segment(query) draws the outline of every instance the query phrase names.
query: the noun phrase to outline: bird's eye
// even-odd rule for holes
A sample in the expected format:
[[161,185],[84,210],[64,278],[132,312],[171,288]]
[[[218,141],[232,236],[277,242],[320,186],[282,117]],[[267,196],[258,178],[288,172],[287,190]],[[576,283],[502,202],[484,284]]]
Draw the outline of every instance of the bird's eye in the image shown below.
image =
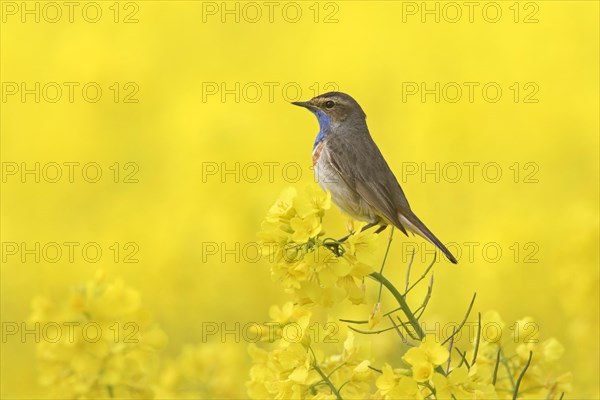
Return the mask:
[[333,108],[335,104],[334,102],[330,100],[330,101],[325,102],[324,105],[325,107],[329,109]]

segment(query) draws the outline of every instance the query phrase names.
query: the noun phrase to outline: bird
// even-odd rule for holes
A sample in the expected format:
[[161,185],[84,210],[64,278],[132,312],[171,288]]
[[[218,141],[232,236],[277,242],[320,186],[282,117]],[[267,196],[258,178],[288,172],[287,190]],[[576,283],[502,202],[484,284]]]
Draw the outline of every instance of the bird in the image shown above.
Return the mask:
[[346,93],[333,91],[321,94],[308,101],[296,101],[291,104],[309,109],[316,117],[320,128],[313,145],[312,158],[316,180],[322,189],[330,192],[333,203],[351,218],[369,223],[362,230],[378,225],[377,234],[391,224],[408,236],[408,232],[419,235],[440,249],[450,262],[456,264],[457,260],[441,241],[437,238],[413,212],[397,179],[370,134],[366,121],[366,114],[356,100]]

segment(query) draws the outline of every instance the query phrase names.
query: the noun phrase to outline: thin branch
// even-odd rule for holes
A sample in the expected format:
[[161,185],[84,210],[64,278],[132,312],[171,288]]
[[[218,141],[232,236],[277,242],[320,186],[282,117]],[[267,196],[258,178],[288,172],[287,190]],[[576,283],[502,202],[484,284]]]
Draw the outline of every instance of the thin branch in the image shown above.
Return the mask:
[[[384,256],[380,269],[379,274],[382,274],[389,252],[393,238],[394,227],[392,227],[391,230],[389,237],[388,242]],[[380,303],[382,294],[383,285],[384,284],[380,283],[378,298],[377,302]]]
[[411,267],[414,260],[415,251],[414,248],[412,250],[411,257],[408,264],[407,268],[406,277],[406,282],[404,294],[405,293],[409,292],[408,291],[410,275]]
[[342,398],[339,392],[335,387],[333,384],[316,363],[312,366],[322,378],[324,382],[328,385],[333,394],[335,395],[337,400],[342,400]]
[[343,319],[339,319],[340,322],[356,324],[367,324],[368,322],[368,320],[357,320]]
[[415,313],[419,312],[416,316],[416,317],[419,321],[421,317],[424,313],[427,306],[432,295],[433,286],[434,282],[434,274],[432,273],[431,275],[430,282],[427,293],[422,304],[417,310],[421,310],[419,311],[415,311]]
[[[464,318],[461,323],[460,323],[458,328],[456,331],[457,334],[462,328],[466,322],[470,314],[472,308],[474,304],[474,302],[476,298],[476,294],[475,292],[470,303],[466,314]],[[445,344],[452,336],[442,342],[442,344]]]
[[519,387],[522,380],[531,362],[533,353],[531,350],[526,364],[520,374],[517,380],[514,391],[513,396],[513,400],[516,400],[518,396]]
[[446,376],[450,373],[451,359],[452,359],[451,354],[453,346],[454,341],[454,337],[456,329],[456,327],[453,327],[453,331],[448,349],[448,353],[451,355],[448,358],[447,367]]
[[[424,332],[407,303],[404,297],[389,280],[382,275],[376,272],[372,272],[369,276],[379,282],[383,284],[397,301],[400,307],[407,318],[409,323],[414,329],[419,341],[422,341],[426,336]],[[438,366],[434,369],[442,374],[444,373],[443,368]],[[434,265],[433,264],[427,269],[429,269]],[[411,333],[407,329],[407,333]]]
[[438,254],[435,254],[431,264],[429,265],[425,271],[417,280],[417,281],[412,284],[404,293],[405,296],[422,280],[425,278],[428,273],[433,267],[435,263],[437,255]]
[[396,316],[396,317],[404,329],[411,338],[411,339],[416,340],[420,340],[419,338],[414,336],[414,335],[404,321],[398,316]]
[[394,327],[389,327],[381,330],[375,331],[370,331],[362,330],[355,328],[351,326],[348,326],[349,329],[355,332],[368,335],[377,334],[383,333],[394,329]]
[[312,353],[314,362],[312,364],[313,369],[320,375],[323,381],[324,382],[328,385],[333,394],[335,395],[337,400],[342,400],[342,398],[339,392],[333,384],[327,375],[322,371],[318,365],[316,356],[312,347],[308,346],[308,348],[311,352]]
[[505,368],[507,372],[507,375],[511,385],[512,390],[510,391],[514,391],[515,385],[515,384],[510,367],[505,357],[502,356],[501,358],[501,362]]
[[[340,322],[352,323],[357,324],[366,324],[370,321],[366,320],[357,320],[343,319],[339,319]],[[386,317],[396,312],[401,310],[401,308],[399,307],[397,308],[392,310],[384,314],[383,313],[383,317]]]
[[461,366],[463,363],[468,367],[466,368],[470,370],[470,366],[467,360],[466,359],[466,353],[467,352],[463,353],[457,348],[455,348],[455,349],[461,357],[461,361],[457,367],[457,368]]
[[414,347],[405,337],[401,332],[397,324],[396,324],[391,316],[388,316],[388,317],[392,323],[398,334],[404,343],[408,345],[409,346]]
[[369,365],[368,368],[377,372],[381,374],[383,374],[382,370],[376,368]]
[[[550,400],[554,397],[554,393],[558,383],[556,382],[554,382],[552,386],[548,392],[546,396],[546,400]],[[533,389],[531,387],[527,389],[520,392],[523,393],[524,393],[530,390],[532,390]],[[533,388],[536,388],[535,385]]]
[[496,385],[498,369],[500,361],[501,352],[501,348],[499,347],[497,354],[496,361],[493,374],[492,383],[494,386]]
[[407,318],[410,324],[414,329],[419,339],[422,340],[425,336],[425,334],[415,317],[407,303],[404,297],[395,287],[390,281],[381,274],[374,272],[368,276],[383,284],[390,292],[394,298],[395,298],[403,312]]
[[481,314],[479,311],[478,316],[478,328],[476,342],[473,357],[471,366],[475,364],[477,360],[477,356],[479,348],[481,336]]
[[338,391],[341,392],[344,386],[352,381],[353,380],[348,380],[342,384],[339,388]]
[[432,395],[435,396],[436,394],[436,389],[432,386],[430,382],[426,381],[425,381],[423,385],[425,387],[432,393],[428,394],[427,394],[426,398],[430,398],[428,397]]
[[333,373],[345,365],[346,365],[346,362],[344,362],[342,363],[333,369],[327,376],[328,378],[332,376]]

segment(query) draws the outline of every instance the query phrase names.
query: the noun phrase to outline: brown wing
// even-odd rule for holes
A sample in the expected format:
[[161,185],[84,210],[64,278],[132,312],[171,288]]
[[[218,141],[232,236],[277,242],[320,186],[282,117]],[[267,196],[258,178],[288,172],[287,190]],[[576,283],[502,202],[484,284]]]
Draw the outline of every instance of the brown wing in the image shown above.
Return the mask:
[[397,180],[372,139],[367,135],[362,134],[360,138],[353,138],[353,144],[350,144],[346,138],[341,136],[331,137],[328,145],[336,149],[329,152],[330,164],[338,173],[349,187],[353,190],[381,215],[407,235],[407,231],[400,218],[405,218],[408,229],[422,236],[438,247],[452,263],[457,263],[456,259],[434,234],[424,225],[412,211],[404,194]]
[[407,214],[412,214],[407,200],[394,175],[371,137],[367,135],[362,135],[358,138],[354,137],[352,145],[342,134],[329,138],[328,147],[336,149],[328,153],[332,166],[339,174],[348,186],[360,196],[383,217],[406,234],[406,230],[400,221],[398,213]]

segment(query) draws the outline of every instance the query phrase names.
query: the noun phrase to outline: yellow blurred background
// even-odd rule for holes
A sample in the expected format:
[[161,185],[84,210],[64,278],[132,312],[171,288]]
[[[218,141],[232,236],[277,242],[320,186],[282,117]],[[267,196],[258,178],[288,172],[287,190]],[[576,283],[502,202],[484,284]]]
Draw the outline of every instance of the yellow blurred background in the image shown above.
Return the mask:
[[[143,306],[169,337],[162,356],[174,359],[186,344],[202,344],[203,325],[267,322],[269,306],[290,299],[270,277],[268,263],[257,259],[256,233],[266,212],[285,187],[314,184],[310,154],[318,126],[314,116],[288,103],[334,89],[352,94],[367,113],[370,130],[420,218],[459,255],[457,267],[442,259],[435,268],[436,283],[429,314],[447,320],[460,320],[473,292],[478,294],[476,309],[497,309],[508,321],[532,315],[544,337],[555,336],[565,347],[563,369],[574,373],[572,398],[599,398],[598,183],[599,3],[562,1],[449,3],[445,2],[226,2],[163,1],[46,3],[2,1],[1,50],[2,265],[1,272],[1,309],[3,329],[1,370],[2,398],[45,398],[47,390],[37,384],[35,341],[5,334],[5,324],[27,321],[33,297],[66,298],[72,285],[92,279],[98,269],[140,292]],[[230,397],[246,396],[244,385],[250,363],[245,342],[230,338],[220,345],[235,361],[229,371]],[[396,235],[387,269],[392,278],[401,279],[410,246],[416,245],[419,264],[431,259],[421,240]],[[325,225],[333,237],[346,233],[346,218],[336,209]]]

